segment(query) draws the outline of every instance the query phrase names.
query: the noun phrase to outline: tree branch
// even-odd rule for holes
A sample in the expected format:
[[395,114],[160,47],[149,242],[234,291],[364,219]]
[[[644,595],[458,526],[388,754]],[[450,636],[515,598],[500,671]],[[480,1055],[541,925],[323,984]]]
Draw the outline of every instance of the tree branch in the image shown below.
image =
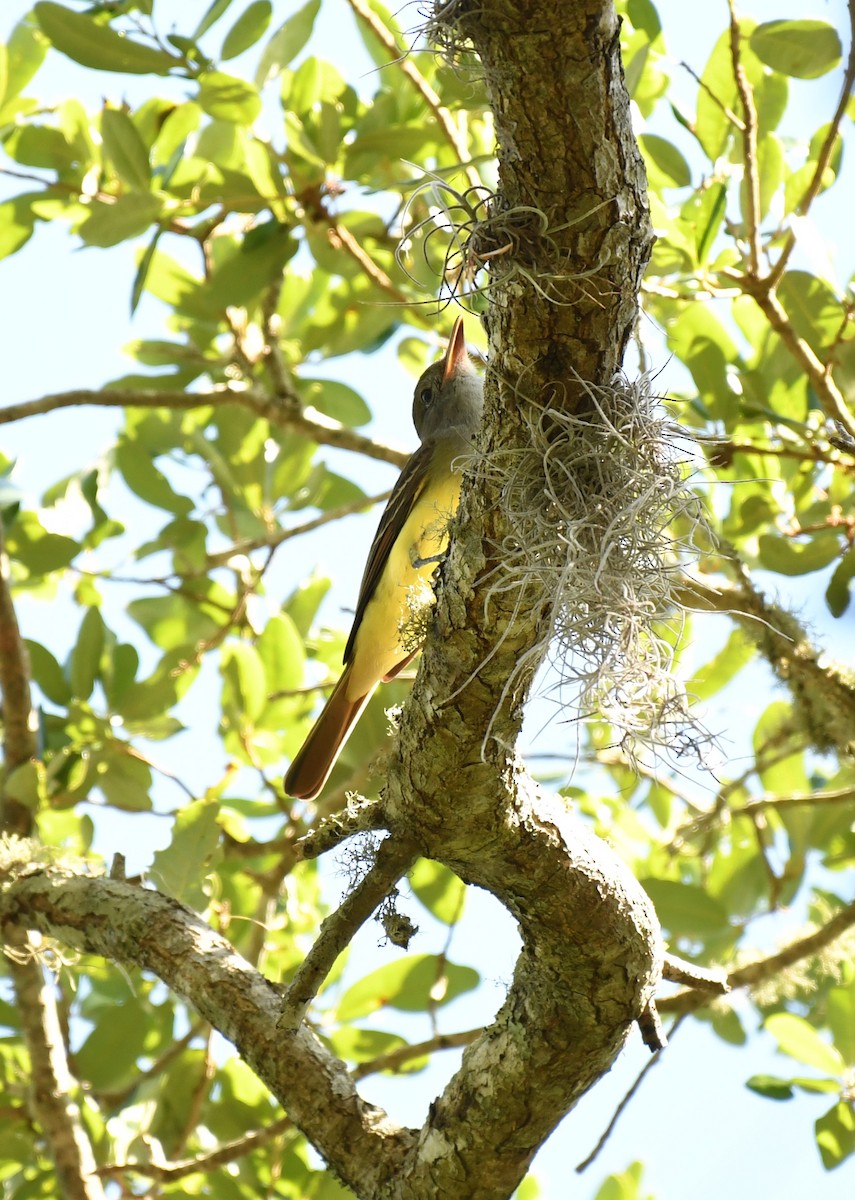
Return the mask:
[[746,208],[745,214],[748,236],[750,274],[756,278],[760,270],[761,248],[759,225],[761,208],[757,138],[757,114],[752,91],[749,85],[741,59],[741,33],[733,1],[729,0],[731,56],[734,76],[743,111],[742,133]]
[[337,910],[325,919],[311,949],[297,970],[283,1000],[277,1023],[279,1029],[292,1033],[300,1026],[307,1010],[339,956],[346,948],[359,928],[366,922],[418,856],[413,844],[387,837],[381,844],[370,869],[343,901]]
[[418,69],[408,51],[399,45],[395,36],[364,0],[348,0],[356,18],[364,23],[390,54],[390,63],[397,66],[422,97],[461,164],[465,166],[467,179],[471,187],[481,187],[480,177],[471,163],[468,145],[464,136],[460,134],[448,109],[443,106],[440,98]]
[[[732,990],[743,987],[753,987],[766,981],[800,961],[818,954],[855,925],[855,901],[842,908],[821,928],[772,955],[736,969],[727,976],[728,988]],[[711,999],[708,991],[692,988],[658,1000],[657,1005],[662,1012],[677,1013],[689,1013],[707,1005]]]
[[401,467],[407,462],[408,454],[372,440],[334,422],[323,419],[310,419],[290,406],[284,407],[279,399],[253,389],[194,393],[167,390],[152,392],[108,388],[100,390],[76,389],[0,408],[0,425],[70,407],[88,406],[127,408],[165,408],[182,411],[208,406],[217,407],[230,404],[244,407],[277,426],[306,437],[318,444],[347,450]]
[[[830,163],[841,124],[851,99],[855,78],[855,0],[848,0],[850,45],[848,59],[837,106],[818,156],[812,177],[804,194],[796,207],[796,211],[802,216],[806,215],[822,189],[824,174]],[[768,286],[772,290],[781,280],[797,242],[795,230],[790,225],[785,242],[778,259],[768,277]]]
[[810,640],[804,628],[792,614],[767,600],[744,574],[740,586],[708,584],[696,577],[688,579],[675,598],[684,607],[693,611],[725,613],[731,616],[756,644],[777,675],[789,688],[799,727],[817,750],[834,750],[847,755],[855,740],[855,678],[843,665],[830,660]]
[[39,931],[81,951],[152,971],[226,1037],[288,1111],[291,1118],[359,1195],[374,1196],[382,1181],[394,1176],[413,1139],[412,1134],[396,1125],[381,1110],[361,1100],[343,1063],[333,1057],[305,1026],[287,1036],[275,1028],[281,998],[275,989],[197,915],[169,897],[119,881],[75,875],[63,868],[22,864],[16,876],[9,867],[0,896],[0,920]]

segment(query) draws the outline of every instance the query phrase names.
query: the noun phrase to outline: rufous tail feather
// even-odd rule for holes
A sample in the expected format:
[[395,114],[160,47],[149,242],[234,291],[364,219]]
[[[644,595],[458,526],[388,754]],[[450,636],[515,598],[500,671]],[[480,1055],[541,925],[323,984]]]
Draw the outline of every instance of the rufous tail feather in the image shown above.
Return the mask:
[[346,695],[350,674],[350,665],[347,666],[300,750],[292,762],[284,780],[284,788],[287,794],[298,799],[314,800],[322,790],[346,741],[373,693],[373,688],[366,694],[352,701]]

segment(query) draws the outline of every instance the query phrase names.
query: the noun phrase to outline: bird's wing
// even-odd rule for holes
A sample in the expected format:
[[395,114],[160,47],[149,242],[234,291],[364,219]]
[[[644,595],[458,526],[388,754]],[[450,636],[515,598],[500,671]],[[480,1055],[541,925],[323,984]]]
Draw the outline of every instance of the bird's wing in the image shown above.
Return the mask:
[[405,525],[427,482],[432,453],[432,446],[423,444],[412,455],[399,476],[382,516],[370,549],[358,597],[354,619],[342,661],[347,664],[351,658],[357,633],[367,606],[375,591],[397,537]]

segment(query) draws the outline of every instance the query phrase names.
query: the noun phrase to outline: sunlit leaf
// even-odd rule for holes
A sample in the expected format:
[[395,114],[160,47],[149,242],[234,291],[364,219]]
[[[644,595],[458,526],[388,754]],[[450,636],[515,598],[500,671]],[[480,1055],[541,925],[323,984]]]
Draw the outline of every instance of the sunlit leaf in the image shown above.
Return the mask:
[[97,23],[88,15],[72,11],[60,4],[40,0],[33,8],[40,27],[56,49],[80,64],[93,69],[138,74],[167,75],[172,68],[181,65],[180,61],[162,50],[130,38],[116,31],[110,26]]
[[271,0],[253,0],[236,21],[224,38],[220,54],[221,60],[228,60],[241,54],[255,44],[263,35],[270,23],[272,12]]
[[447,961],[443,962],[432,955],[409,955],[374,971],[352,986],[343,996],[336,1009],[339,1021],[350,1021],[386,1006],[407,1011],[424,1011],[431,1002],[440,1005],[477,986],[479,978],[477,971]]
[[835,68],[839,64],[842,52],[839,36],[833,26],[823,21],[812,19],[776,20],[759,25],[751,34],[750,39],[751,50],[768,66],[787,75],[805,79],[816,78]]
[[828,1075],[838,1077],[842,1075],[845,1069],[845,1063],[837,1050],[821,1038],[818,1032],[804,1019],[794,1014],[781,1012],[773,1014],[767,1018],[764,1028],[775,1040],[781,1052]]
[[219,857],[221,833],[217,818],[218,807],[215,801],[199,800],[185,803],[176,815],[170,844],[164,849],[155,852],[150,874],[159,889],[186,903],[204,906],[205,898],[203,887],[205,876],[214,866]]

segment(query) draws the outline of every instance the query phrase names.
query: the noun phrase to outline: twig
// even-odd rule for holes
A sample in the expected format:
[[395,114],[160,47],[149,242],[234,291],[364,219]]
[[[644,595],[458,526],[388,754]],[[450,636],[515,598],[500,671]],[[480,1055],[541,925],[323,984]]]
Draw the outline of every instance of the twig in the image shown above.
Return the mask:
[[254,538],[235,543],[227,549],[206,556],[205,571],[229,564],[229,560],[239,555],[247,555],[256,550],[267,548],[275,549],[286,541],[313,531],[318,528],[347,516],[364,511],[389,499],[391,492],[387,491],[376,495],[363,497],[324,512],[319,516],[299,525],[274,531],[266,538]]
[[308,1008],[339,955],[347,946],[356,932],[382,902],[416,857],[415,845],[388,837],[380,844],[374,863],[366,875],[344,900],[338,909],[323,921],[315,943],[296,973],[287,991],[277,1023],[277,1029],[293,1032],[298,1029]]
[[426,1056],[437,1051],[468,1046],[482,1034],[483,1027],[451,1034],[439,1034],[420,1043],[403,1045],[385,1054],[360,1064],[351,1071],[352,1078],[357,1081],[382,1071],[392,1071],[415,1059]]
[[364,0],[347,0],[356,17],[368,26],[390,55],[390,61],[396,65],[417,90],[434,115],[437,123],[465,169],[468,182],[473,187],[481,186],[480,176],[472,165],[468,145],[456,127],[448,109],[443,106],[440,97],[423,76],[406,50],[399,45],[394,35]]
[[754,277],[758,277],[760,270],[760,178],[758,170],[757,143],[757,109],[754,105],[754,96],[743,66],[740,45],[741,32],[733,0],[728,0],[730,15],[730,58],[734,68],[734,77],[742,106],[742,156],[746,185],[746,223],[748,227],[748,258],[749,270]]
[[[367,253],[348,229],[332,217],[329,221],[329,235],[331,243],[337,249],[342,249],[354,259],[366,275],[376,286],[387,294],[398,304],[407,305],[412,304],[412,298],[400,290],[388,275]],[[337,240],[338,246],[334,245]]]
[[313,830],[297,841],[295,848],[300,859],[314,859],[333,849],[347,839],[360,833],[375,831],[384,827],[382,806],[380,801],[359,800],[349,800],[346,807],[327,816]]
[[752,91],[749,85],[742,62],[740,46],[741,33],[733,1],[729,0],[731,57],[735,81],[743,110],[744,118],[741,129],[743,144],[744,174],[746,186],[746,222],[748,230],[749,258],[749,267],[751,275],[756,278],[760,271],[761,248],[759,226],[761,208],[757,150],[757,114]]
[[726,974],[719,968],[707,969],[682,959],[672,954],[665,954],[662,976],[669,982],[681,983],[703,990],[720,994],[725,994],[729,989]]
[[[661,1053],[656,1053],[644,1066],[629,1089],[620,1102],[606,1128],[591,1153],[581,1162],[576,1166],[576,1172],[581,1173],[591,1165],[599,1155],[613,1132],[621,1115],[640,1088],[647,1075],[661,1061]],[[683,1018],[679,1016],[669,1030],[668,1039],[672,1040]]]
[[855,788],[847,787],[811,793],[797,793],[787,796],[768,795],[755,799],[733,809],[724,804],[718,804],[707,812],[701,814],[676,830],[671,845],[678,845],[716,825],[738,818],[750,818],[760,811],[783,811],[796,808],[855,803]]
[[408,454],[372,440],[332,421],[310,419],[266,393],[253,389],[194,393],[167,390],[154,392],[108,388],[100,390],[79,389],[50,395],[0,408],[0,425],[6,424],[65,408],[90,405],[103,407],[134,408],[165,408],[177,410],[190,410],[207,406],[217,407],[229,404],[245,407],[277,426],[302,435],[320,444],[351,451],[401,467],[407,462]]
[[[821,928],[791,944],[775,954],[737,968],[726,977],[730,989],[756,986],[801,960],[817,954],[855,925],[855,900],[841,909]],[[707,993],[693,987],[657,1001],[660,1011],[674,1013],[690,1013],[706,1005],[710,999]]]
[[[795,208],[800,215],[806,215],[821,190],[825,172],[830,162],[843,118],[850,102],[855,79],[855,0],[850,0],[847,5],[850,25],[850,43],[849,54],[838,103],[817,158],[814,172],[806,190]],[[773,289],[783,276],[797,241],[795,230],[790,226],[780,255],[768,277],[768,286]]]
[[723,276],[739,282],[744,291],[754,299],[781,340],[808,378],[826,415],[841,426],[851,438],[855,438],[855,420],[849,410],[842,392],[830,377],[825,365],[806,341],[797,334],[775,291],[768,288],[768,281],[764,279],[753,279],[727,270],[722,272]]
[[98,1175],[111,1177],[127,1173],[133,1173],[164,1181],[170,1181],[198,1173],[203,1175],[214,1167],[223,1166],[249,1154],[262,1145],[294,1127],[290,1117],[282,1116],[265,1127],[251,1131],[239,1138],[225,1144],[207,1154],[178,1162],[160,1164],[139,1162],[109,1163],[98,1168]]

